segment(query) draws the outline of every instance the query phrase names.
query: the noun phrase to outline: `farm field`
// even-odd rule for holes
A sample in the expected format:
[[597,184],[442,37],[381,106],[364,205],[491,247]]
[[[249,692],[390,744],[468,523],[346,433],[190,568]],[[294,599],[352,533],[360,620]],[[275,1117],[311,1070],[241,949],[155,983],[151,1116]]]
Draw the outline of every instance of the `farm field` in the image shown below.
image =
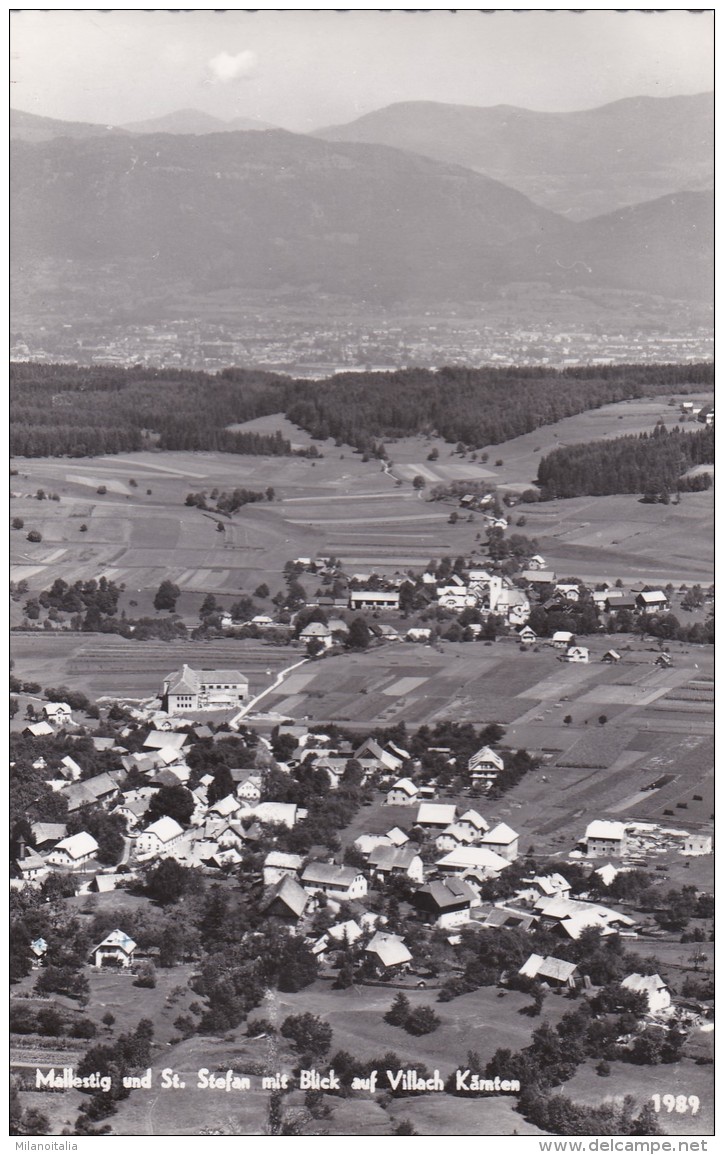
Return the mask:
[[[12,533],[11,578],[37,591],[59,576],[70,582],[102,574],[128,587],[120,605],[135,616],[152,612],[152,596],[161,580],[169,577],[183,590],[178,609],[183,617],[194,618],[205,593],[236,595],[278,580],[287,559],[333,553],[350,570],[391,572],[425,568],[430,558],[448,555],[483,556],[478,536],[484,537],[480,516],[448,522],[453,503],[432,503],[412,488],[411,481],[419,473],[427,488],[453,481],[490,481],[513,491],[531,487],[540,456],[559,445],[650,429],[660,416],[670,424],[679,414],[662,398],[619,403],[567,419],[490,449],[487,464],[460,457],[447,442],[422,436],[387,443],[393,464],[386,471],[377,460],[366,461],[349,447],[317,441],[320,458],[253,457],[205,452],[151,452],[83,459],[17,459],[11,513],[23,519],[24,530]],[[522,507],[527,529],[558,573],[599,581],[617,579],[709,583],[713,578],[712,492],[683,495],[679,506],[642,505],[635,495],[571,499]],[[275,489],[275,501],[245,506],[229,520],[184,505],[188,491],[237,488]],[[311,438],[280,415],[271,415],[238,427],[271,433],[279,428],[299,449],[310,446]],[[40,531],[43,541],[33,544],[25,539],[31,528]],[[37,491],[58,495],[61,501],[37,500]],[[439,453],[436,462],[427,460],[432,448]]]
[[127,640],[112,634],[52,633],[36,632],[13,634],[12,647],[16,673],[25,680],[38,681],[44,686],[68,685],[97,698],[105,696],[134,699],[152,697],[158,693],[163,677],[184,663],[201,668],[239,668],[249,679],[251,697],[269,686],[277,672],[304,656],[299,649],[272,645],[249,639],[236,640],[163,642]]

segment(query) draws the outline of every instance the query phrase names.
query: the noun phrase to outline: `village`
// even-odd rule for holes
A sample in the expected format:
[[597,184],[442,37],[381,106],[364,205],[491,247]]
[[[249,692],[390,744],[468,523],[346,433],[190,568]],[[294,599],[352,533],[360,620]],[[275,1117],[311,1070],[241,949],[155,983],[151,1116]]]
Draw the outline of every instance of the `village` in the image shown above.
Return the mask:
[[[12,674],[11,882],[14,910],[12,1048],[21,1108],[63,1134],[123,1133],[125,1102],[67,1088],[48,1116],[48,1082],[32,1086],[32,1071],[124,1069],[135,1073],[165,1047],[190,1068],[193,1047],[226,1045],[217,1068],[243,1081],[249,1072],[283,1072],[286,1110],[302,1110],[308,1128],[322,1107],[344,1128],[344,1113],[329,1089],[320,1103],[304,1096],[299,1074],[325,1057],[279,1041],[316,1019],[343,1050],[361,1055],[347,1083],[363,1089],[380,1063],[371,1023],[417,1037],[417,1062],[397,1050],[400,1096],[439,1069],[450,1080],[479,1043],[463,1026],[479,1017],[497,1023],[472,1078],[513,1085],[518,1063],[536,1046],[535,1017],[566,1021],[568,999],[578,1000],[594,1023],[589,1050],[557,1082],[613,1077],[623,1087],[636,1067],[671,1061],[690,1073],[709,1062],[712,1021],[712,816],[709,763],[714,585],[586,578],[557,572],[526,532],[517,495],[476,482],[443,486],[433,497],[451,525],[475,518],[481,528],[473,555],[432,559],[424,569],[359,568],[324,552],[288,558],[281,571],[286,589],[272,597],[266,584],[234,601],[208,593],[191,617],[174,613],[178,589],[164,580],[153,603],[160,623],[185,627],[164,641],[144,642],[133,619],[113,617],[120,592],[114,581],[55,582],[28,602],[18,643],[59,643],[82,628],[78,605],[92,611],[99,642],[118,632],[125,691],[91,693]],[[132,983],[158,1036],[125,1054],[132,1022],[115,1009]],[[504,1026],[524,1049],[503,1071],[493,1043]],[[522,1096],[509,1107],[545,1132],[549,1122]],[[336,1000],[350,990],[360,1002],[351,1018]],[[230,1055],[246,1023],[251,1040],[243,1054]],[[490,1003],[499,997],[515,1000],[515,1015]],[[266,1097],[248,1127],[258,1131]],[[274,1063],[259,1056],[273,1038]]]

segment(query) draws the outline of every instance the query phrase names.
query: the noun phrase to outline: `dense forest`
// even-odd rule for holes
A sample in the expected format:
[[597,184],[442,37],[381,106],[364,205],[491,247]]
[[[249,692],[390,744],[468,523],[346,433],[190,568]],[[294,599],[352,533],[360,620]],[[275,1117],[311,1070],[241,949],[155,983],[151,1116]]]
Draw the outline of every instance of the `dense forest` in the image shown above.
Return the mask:
[[558,448],[541,460],[538,471],[538,482],[543,500],[589,495],[636,493],[654,496],[691,488],[707,488],[706,482],[683,477],[686,471],[698,465],[714,462],[714,429],[707,426],[694,432],[681,432],[678,426],[668,429],[660,422],[650,434],[627,435],[616,438]]
[[233,453],[286,455],[293,451],[283,435],[231,431],[228,426],[280,412],[317,438],[331,437],[366,452],[375,452],[377,439],[435,433],[449,441],[477,449],[502,442],[568,416],[620,400],[671,392],[680,394],[713,387],[712,364],[603,366],[564,369],[480,368],[407,369],[389,373],[340,374],[321,382],[300,381],[257,370],[227,369],[216,375],[189,371],[13,363],[10,370],[11,454],[19,456],[84,456],[154,448],[162,450],[212,450]]

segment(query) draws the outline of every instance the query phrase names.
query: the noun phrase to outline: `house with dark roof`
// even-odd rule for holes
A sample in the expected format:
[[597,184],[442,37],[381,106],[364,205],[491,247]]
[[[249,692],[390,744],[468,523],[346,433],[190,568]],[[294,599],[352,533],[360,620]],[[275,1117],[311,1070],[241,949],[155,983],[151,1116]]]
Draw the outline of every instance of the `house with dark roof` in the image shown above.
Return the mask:
[[418,889],[412,899],[413,903],[426,919],[442,929],[460,925],[470,921],[471,916],[471,908],[477,897],[476,892],[467,883],[455,878],[448,878],[442,881],[433,881]]
[[302,916],[310,900],[309,895],[302,887],[295,878],[285,875],[265,892],[260,903],[260,911],[270,917],[275,917],[291,922],[297,922]]

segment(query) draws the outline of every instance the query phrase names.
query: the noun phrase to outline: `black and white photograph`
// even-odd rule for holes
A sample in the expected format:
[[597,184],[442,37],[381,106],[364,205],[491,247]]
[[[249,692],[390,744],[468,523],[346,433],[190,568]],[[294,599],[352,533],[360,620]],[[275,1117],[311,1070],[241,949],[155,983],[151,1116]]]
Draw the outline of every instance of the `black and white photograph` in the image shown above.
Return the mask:
[[103,1137],[206,1137],[347,1137],[501,1137],[507,1153],[706,1151],[714,1129],[714,9],[704,10],[20,9],[10,12],[9,740],[9,1133],[16,1151],[97,1151]]

